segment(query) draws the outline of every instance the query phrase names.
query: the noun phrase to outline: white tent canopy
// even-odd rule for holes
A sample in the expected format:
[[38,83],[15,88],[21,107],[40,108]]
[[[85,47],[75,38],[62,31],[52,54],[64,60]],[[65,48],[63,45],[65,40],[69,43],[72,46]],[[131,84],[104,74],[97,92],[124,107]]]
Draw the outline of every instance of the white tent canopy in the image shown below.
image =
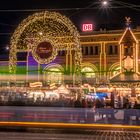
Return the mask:
[[61,94],[69,94],[69,90],[63,85],[62,84],[59,88],[58,86],[58,93]]

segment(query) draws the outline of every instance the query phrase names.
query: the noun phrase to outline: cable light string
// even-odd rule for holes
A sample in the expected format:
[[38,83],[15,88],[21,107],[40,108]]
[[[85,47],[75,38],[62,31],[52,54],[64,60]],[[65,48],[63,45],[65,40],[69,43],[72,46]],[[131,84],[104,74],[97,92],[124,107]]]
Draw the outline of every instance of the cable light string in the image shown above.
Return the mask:
[[[97,9],[100,7],[97,5],[101,5],[99,3],[95,2],[96,3],[92,3],[86,7],[82,7],[81,9],[81,7],[71,8],[61,8],[55,9],[57,8],[52,9],[54,8],[50,9],[0,9],[0,12],[32,12],[43,11],[47,11],[45,10],[50,11],[57,11],[55,10],[60,11],[72,11],[76,10],[74,11],[81,10],[92,10]],[[127,3],[119,1],[115,1],[113,2],[112,3],[112,4],[114,3],[115,5],[115,3],[119,5],[113,6],[110,5],[109,8],[113,9],[118,8],[127,8],[127,7],[131,9],[138,10],[140,11],[140,9],[136,9],[139,8],[140,8],[140,5],[130,4],[132,3]],[[108,2],[110,2],[111,3],[111,2],[106,0],[107,3]],[[106,2],[104,1],[101,2]],[[91,7],[94,6],[96,7]]]
[[[94,10],[102,8],[103,10],[103,8],[107,9],[105,8],[112,9],[116,9],[121,8],[119,9],[125,8],[129,8],[133,10],[140,11],[140,5],[133,4],[120,1],[104,0],[100,0],[97,2],[91,2],[88,6],[84,7],[80,8],[82,7],[72,8],[66,8],[50,9],[0,9],[0,12],[32,12],[47,11],[45,10],[50,11],[77,11],[68,16],[69,17],[71,17],[80,12],[84,10]],[[0,21],[0,25],[5,26],[9,26],[14,27],[18,25],[15,25],[9,24],[1,22]],[[10,33],[0,33],[0,35],[5,35]],[[116,5],[111,5],[113,4],[118,4]]]
[[140,11],[140,9],[137,8],[140,8],[140,5],[137,5],[133,4],[120,1],[115,1],[113,2],[124,7],[125,8],[129,8],[133,10]]

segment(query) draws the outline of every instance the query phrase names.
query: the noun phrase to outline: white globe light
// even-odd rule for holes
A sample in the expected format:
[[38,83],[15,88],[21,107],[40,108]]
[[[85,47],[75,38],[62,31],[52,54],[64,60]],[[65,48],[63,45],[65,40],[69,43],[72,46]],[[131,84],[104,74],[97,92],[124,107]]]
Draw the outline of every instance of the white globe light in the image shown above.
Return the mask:
[[39,35],[43,35],[43,33],[41,32],[39,32]]
[[7,50],[9,50],[9,46],[8,45],[4,48]]
[[109,3],[105,0],[102,2],[103,6],[109,5],[107,4]]

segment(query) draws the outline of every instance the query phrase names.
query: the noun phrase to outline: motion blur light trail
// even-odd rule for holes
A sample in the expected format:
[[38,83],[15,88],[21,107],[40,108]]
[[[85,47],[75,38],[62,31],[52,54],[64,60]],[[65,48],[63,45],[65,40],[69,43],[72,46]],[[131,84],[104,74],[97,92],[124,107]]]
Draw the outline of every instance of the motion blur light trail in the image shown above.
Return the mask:
[[18,127],[38,127],[42,128],[40,127],[47,128],[77,128],[81,129],[79,128],[83,129],[81,128],[86,129],[91,129],[95,128],[108,129],[110,128],[115,129],[129,129],[133,130],[133,129],[137,130],[140,129],[140,126],[134,126],[122,125],[118,125],[102,124],[85,124],[69,123],[49,123],[45,122],[47,123],[33,122],[0,122],[0,127],[4,126],[11,127],[9,126]]

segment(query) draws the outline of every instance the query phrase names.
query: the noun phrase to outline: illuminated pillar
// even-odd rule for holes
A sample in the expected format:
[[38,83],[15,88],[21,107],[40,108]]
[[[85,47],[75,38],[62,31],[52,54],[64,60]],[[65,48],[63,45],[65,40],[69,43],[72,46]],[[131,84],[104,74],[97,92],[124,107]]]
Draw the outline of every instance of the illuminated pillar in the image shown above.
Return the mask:
[[28,76],[29,72],[28,74],[29,66],[28,68],[28,63],[29,51],[27,52],[26,65],[26,83],[28,83],[28,78],[29,80]]
[[40,73],[41,75],[40,70],[40,64],[38,62],[38,83],[40,80]]
[[70,72],[71,73],[72,73],[73,63],[73,51],[70,45],[69,44],[66,52],[66,70]]
[[74,49],[73,63],[74,68],[73,71],[74,75],[73,79],[75,80],[74,83],[79,84],[81,85],[82,83],[81,70],[81,59],[82,61],[81,48],[79,47],[76,48],[78,49]]
[[17,63],[17,58],[16,54],[17,52],[12,48],[10,49],[9,60],[9,71],[10,75],[9,80],[10,83],[15,83],[16,85],[16,71],[17,65],[16,67]]
[[107,76],[106,69],[107,65],[106,67],[106,45],[105,42],[103,46],[104,58],[104,66],[103,64],[104,68],[104,76],[106,77]]
[[72,73],[73,60],[73,53],[70,47],[70,53],[69,51],[70,59],[70,73]]
[[73,78],[72,77],[73,61],[73,52],[71,47],[73,47],[69,44],[67,45],[66,58],[66,76],[67,80],[71,81],[71,83]]
[[105,46],[105,42],[102,42],[101,45],[100,60],[100,76],[101,78],[106,76],[106,57]]
[[90,50],[91,52],[90,47],[91,46],[88,46],[88,55],[92,54],[91,53]]
[[68,70],[69,64],[69,50],[67,46],[66,53],[66,72]]

